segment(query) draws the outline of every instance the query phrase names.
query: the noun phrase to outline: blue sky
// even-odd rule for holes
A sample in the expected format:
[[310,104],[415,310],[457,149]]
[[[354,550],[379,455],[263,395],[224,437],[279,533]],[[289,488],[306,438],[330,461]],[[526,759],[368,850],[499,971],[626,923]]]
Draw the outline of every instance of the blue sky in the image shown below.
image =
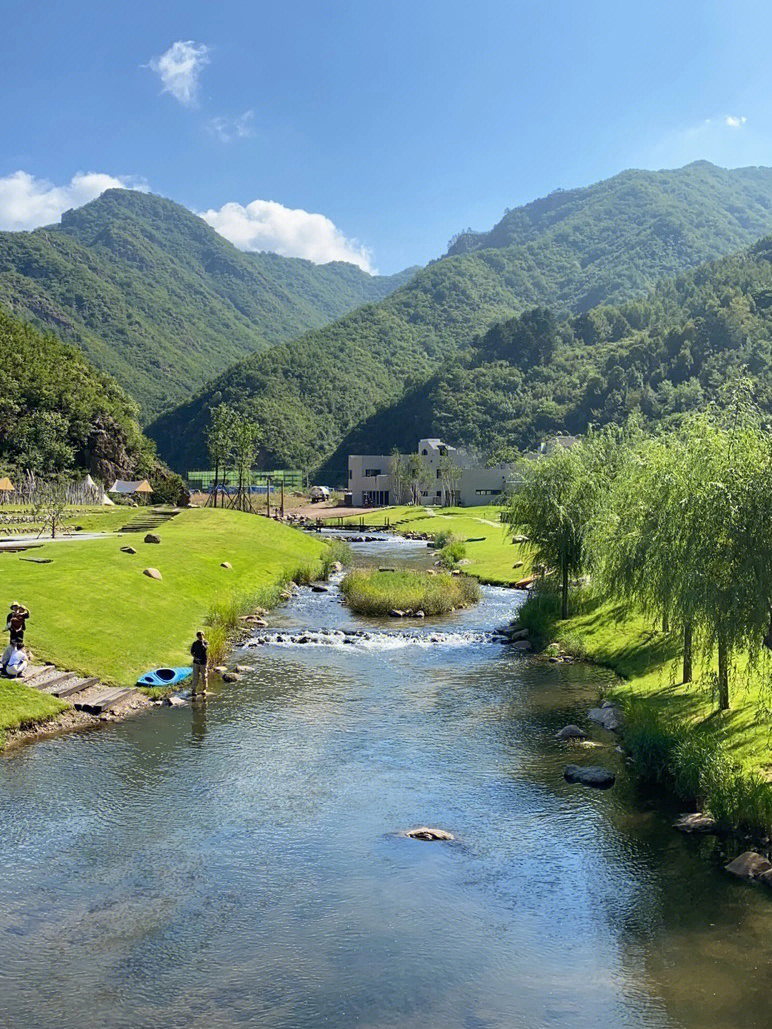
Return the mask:
[[0,116],[0,227],[25,228],[57,219],[62,208],[83,202],[114,180],[140,183],[201,213],[243,248],[268,248],[321,261],[341,256],[386,273],[439,256],[453,233],[467,227],[487,229],[509,208],[556,189],[587,184],[629,167],[674,167],[702,157],[723,165],[772,164],[771,60],[772,5],[754,0],[691,2],[443,0],[302,0],[193,2],[0,0]]

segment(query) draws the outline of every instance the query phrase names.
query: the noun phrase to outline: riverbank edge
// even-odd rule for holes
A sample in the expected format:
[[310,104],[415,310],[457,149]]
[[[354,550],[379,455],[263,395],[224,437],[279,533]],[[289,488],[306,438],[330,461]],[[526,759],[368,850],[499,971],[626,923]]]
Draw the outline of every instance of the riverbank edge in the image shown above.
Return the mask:
[[[731,756],[748,724],[736,727],[714,710],[707,716],[699,705],[703,699],[696,688],[673,681],[672,671],[679,658],[677,639],[671,634],[642,629],[643,619],[617,606],[598,603],[589,611],[571,615],[566,621],[545,617],[540,592],[531,594],[518,613],[517,627],[527,631],[537,659],[559,652],[613,672],[605,697],[623,710],[624,724],[619,733],[630,761],[631,770],[640,781],[655,787],[670,801],[715,817],[717,833],[752,840],[768,851],[772,846],[772,767],[767,763],[741,763]],[[687,735],[713,747],[713,753],[703,754],[702,761],[720,760],[719,766],[727,771],[726,791],[736,791],[733,798],[718,798],[713,811],[711,799],[696,782],[695,747],[684,746]],[[761,737],[763,726],[752,722],[749,728]],[[765,744],[758,743],[755,749],[765,754]],[[609,647],[608,636],[614,637],[615,647]]]
[[[325,543],[327,549],[316,562],[305,562],[283,570],[272,582],[251,591],[233,592],[225,601],[214,603],[206,622],[210,629],[210,666],[225,660],[231,650],[251,634],[244,618],[256,617],[291,599],[294,586],[320,580],[326,581],[342,555],[336,548]],[[48,702],[59,709],[19,719],[18,724],[0,728],[0,755],[25,744],[71,732],[99,728],[149,711],[157,701],[176,691],[178,687],[160,688],[137,688],[137,701],[119,712],[97,716],[76,710],[71,704],[37,690],[18,680],[6,680],[16,688],[24,688],[20,698],[22,703]]]

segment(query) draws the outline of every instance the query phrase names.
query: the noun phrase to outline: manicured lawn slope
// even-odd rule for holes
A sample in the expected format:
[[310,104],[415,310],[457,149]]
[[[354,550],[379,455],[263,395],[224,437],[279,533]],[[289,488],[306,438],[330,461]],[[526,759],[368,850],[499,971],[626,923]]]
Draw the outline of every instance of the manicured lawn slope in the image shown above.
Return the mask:
[[[197,629],[203,627],[210,609],[235,595],[270,588],[303,567],[317,569],[326,545],[313,538],[264,518],[237,512],[206,509],[186,511],[156,530],[162,541],[160,545],[144,544],[142,536],[115,536],[100,540],[53,544],[34,551],[35,557],[52,557],[52,564],[25,563],[15,555],[0,555],[0,562],[8,600],[19,599],[32,610],[26,638],[35,655],[71,670],[97,675],[110,682],[132,685],[140,673],[158,664],[189,664],[189,646]],[[158,582],[142,574],[144,567],[156,567],[164,578]],[[121,545],[135,545],[137,555],[121,553]],[[223,560],[232,563],[232,571],[219,566]]]
[[17,728],[48,720],[67,708],[67,703],[11,680],[0,680],[0,748],[3,744],[5,730]]
[[[463,566],[463,571],[486,583],[510,586],[530,573],[531,559],[507,538],[505,526],[498,521],[502,509],[492,506],[461,508],[430,508],[403,505],[378,510],[364,516],[364,524],[382,525],[387,518],[390,525],[397,530],[412,531],[436,535],[443,531],[451,532],[466,543],[466,553],[469,564]],[[354,526],[360,524],[360,517],[354,517],[349,522]],[[522,561],[523,565],[513,566]]]

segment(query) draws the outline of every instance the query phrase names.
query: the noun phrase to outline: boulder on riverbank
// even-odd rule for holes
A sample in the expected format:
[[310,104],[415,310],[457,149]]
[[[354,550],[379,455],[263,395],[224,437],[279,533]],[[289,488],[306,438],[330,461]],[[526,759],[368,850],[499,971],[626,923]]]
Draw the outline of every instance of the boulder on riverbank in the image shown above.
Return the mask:
[[586,732],[575,724],[568,724],[559,731],[556,735],[556,739],[564,740],[577,739],[586,739]]
[[143,569],[143,574],[146,576],[156,580],[162,580],[162,576],[159,570],[155,568],[150,567]]
[[624,720],[622,710],[609,702],[605,702],[600,708],[594,708],[589,711],[587,716],[589,720],[598,724],[607,730],[616,732],[622,728]]
[[762,855],[753,851],[746,851],[725,866],[725,870],[738,877],[751,880],[759,878],[766,873],[772,871],[772,862]]
[[673,823],[674,828],[685,833],[702,834],[713,833],[717,831],[717,822],[713,817],[705,813],[699,812],[683,814]]
[[220,567],[221,567],[225,569],[232,569],[232,565],[231,563],[227,561],[222,561]]
[[135,548],[131,546],[124,546],[120,548],[121,552],[129,554],[136,554],[137,552]]
[[615,782],[615,774],[600,766],[587,766],[567,765],[564,771],[564,777],[566,781],[600,789],[607,789],[613,786]]
[[144,538],[144,542],[150,544],[160,544],[161,540],[159,536],[153,533],[147,533]]

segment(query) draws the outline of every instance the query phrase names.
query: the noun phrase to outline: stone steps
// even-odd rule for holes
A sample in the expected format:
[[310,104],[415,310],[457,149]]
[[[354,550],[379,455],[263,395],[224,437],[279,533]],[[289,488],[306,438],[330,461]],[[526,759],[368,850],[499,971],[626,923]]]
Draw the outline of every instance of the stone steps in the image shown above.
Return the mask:
[[142,696],[137,690],[131,687],[114,687],[106,686],[96,677],[87,677],[74,672],[62,672],[53,665],[37,665],[31,664],[21,682],[30,687],[68,701],[77,710],[97,716],[117,712],[140,700]]

